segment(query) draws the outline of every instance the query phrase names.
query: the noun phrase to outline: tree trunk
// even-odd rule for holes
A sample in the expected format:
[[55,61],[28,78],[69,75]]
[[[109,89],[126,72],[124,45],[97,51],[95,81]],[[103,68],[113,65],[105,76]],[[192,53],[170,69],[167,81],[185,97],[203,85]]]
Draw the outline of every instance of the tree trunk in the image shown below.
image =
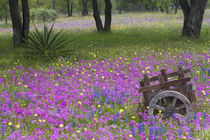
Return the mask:
[[207,3],[207,0],[192,0],[190,1],[191,5],[190,7],[187,1],[188,0],[179,0],[184,16],[184,22],[182,32],[182,36],[192,37],[199,38],[200,36],[200,31],[202,26],[203,16],[205,11],[205,7]]
[[163,12],[164,12],[163,5],[161,2],[160,11]]
[[82,0],[83,6],[82,16],[87,16],[88,14],[88,0]]
[[177,14],[178,8],[178,0],[176,0],[174,1],[175,9],[175,14]]
[[56,9],[55,6],[55,0],[52,1],[53,7],[54,11]]
[[166,13],[168,14],[169,13],[168,4],[166,2]]
[[71,2],[70,11],[70,16],[74,15],[73,14],[73,4]]
[[102,32],[103,30],[103,26],[102,21],[99,14],[98,5],[97,0],[92,0],[93,11],[93,15],[95,20],[98,32]]
[[20,16],[19,7],[18,0],[9,0],[10,12],[12,21],[13,29],[13,42],[16,47],[18,45],[21,44],[21,40],[22,28],[21,18]]
[[0,14],[0,21],[4,20],[3,19],[3,17],[1,13]]
[[101,13],[101,9],[102,5],[101,7],[101,2],[99,2],[98,7],[98,11],[100,16],[102,12]]
[[5,17],[4,15],[5,19],[5,24],[8,24],[8,20],[7,7],[8,6],[4,5],[4,11]]
[[111,27],[112,15],[112,5],[110,0],[105,0],[105,21],[104,30],[106,31],[110,31]]
[[29,31],[30,21],[30,16],[29,7],[28,0],[21,0],[22,4],[22,8],[23,18],[22,33],[22,37],[26,39],[28,38]]
[[116,0],[117,9],[119,14],[123,13],[122,12],[122,10],[120,4],[120,0]]
[[69,0],[67,0],[67,9],[68,17],[72,16],[71,15],[70,10],[70,4]]

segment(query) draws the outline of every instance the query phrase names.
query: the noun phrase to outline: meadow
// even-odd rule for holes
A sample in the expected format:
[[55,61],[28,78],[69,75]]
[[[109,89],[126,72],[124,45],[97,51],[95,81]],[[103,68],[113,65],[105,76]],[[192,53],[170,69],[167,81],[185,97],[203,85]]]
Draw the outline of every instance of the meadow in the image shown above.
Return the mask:
[[[201,35],[200,39],[185,38],[181,37],[181,31],[183,19],[181,11],[177,14],[153,13],[127,13],[120,15],[114,15],[112,29],[111,33],[97,33],[95,30],[95,25],[92,17],[78,17],[68,18],[62,17],[57,19],[55,23],[55,29],[58,30],[62,29],[68,32],[69,38],[75,40],[68,48],[73,50],[71,56],[61,57],[52,62],[44,61],[38,58],[34,61],[24,57],[23,48],[13,48],[11,38],[11,29],[10,25],[6,26],[0,23],[0,97],[0,125],[1,139],[86,139],[90,140],[109,139],[164,139],[209,139],[209,81],[210,71],[209,67],[210,25],[210,11],[207,10],[205,16]],[[149,76],[157,75],[161,69],[165,68],[168,72],[177,71],[177,66],[181,66],[185,69],[190,68],[191,72],[188,76],[192,77],[192,82],[195,84],[197,96],[197,102],[193,103],[194,112],[192,117],[185,119],[175,115],[171,118],[167,120],[162,119],[162,114],[152,117],[147,114],[147,108],[136,112],[139,101],[142,102],[142,93],[138,93],[139,84],[138,81],[143,78],[143,74],[147,72]],[[42,29],[42,23],[36,23],[39,29]],[[46,23],[49,25],[53,23]]]

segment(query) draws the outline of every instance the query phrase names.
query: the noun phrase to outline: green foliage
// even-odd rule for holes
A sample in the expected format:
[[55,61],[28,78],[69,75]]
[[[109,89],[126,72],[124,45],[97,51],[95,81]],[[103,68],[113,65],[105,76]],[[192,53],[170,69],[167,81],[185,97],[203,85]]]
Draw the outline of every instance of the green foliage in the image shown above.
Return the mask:
[[53,9],[41,8],[37,8],[39,9],[31,9],[30,14],[31,14],[31,18],[34,22],[34,20],[39,20],[45,23],[45,22],[50,21],[55,21],[57,17],[57,14],[55,10]]
[[53,28],[54,26],[52,25],[49,30],[48,28],[45,24],[44,26],[44,30],[45,31],[41,32],[35,27],[35,31],[30,33],[29,36],[28,40],[25,40],[24,46],[26,50],[27,54],[33,55],[37,55],[47,59],[51,60],[57,57],[65,54],[71,52],[70,50],[66,50],[66,47],[70,47],[69,46],[72,41],[71,39],[70,41],[66,33],[62,31],[58,32],[54,32]]

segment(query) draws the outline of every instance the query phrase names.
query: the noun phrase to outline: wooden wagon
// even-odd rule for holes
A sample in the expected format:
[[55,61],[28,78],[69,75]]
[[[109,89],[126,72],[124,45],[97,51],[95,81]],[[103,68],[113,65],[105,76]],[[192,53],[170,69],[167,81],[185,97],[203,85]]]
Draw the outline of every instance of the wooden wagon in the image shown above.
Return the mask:
[[[149,107],[148,112],[150,116],[161,114],[166,117],[170,117],[175,113],[177,113],[182,116],[187,116],[187,115],[191,116],[193,111],[192,110],[192,103],[196,101],[196,95],[195,91],[194,86],[191,82],[190,83],[191,79],[190,77],[186,77],[185,74],[190,72],[190,69],[183,70],[181,67],[178,67],[178,71],[176,72],[170,73],[166,73],[165,69],[161,69],[161,75],[156,76],[149,78],[147,74],[144,74],[144,78],[140,82],[140,87],[141,87],[138,92],[141,93],[143,92],[144,104],[145,106]],[[151,85],[150,82],[154,82],[159,80],[158,84]],[[169,80],[173,78],[175,80]]]

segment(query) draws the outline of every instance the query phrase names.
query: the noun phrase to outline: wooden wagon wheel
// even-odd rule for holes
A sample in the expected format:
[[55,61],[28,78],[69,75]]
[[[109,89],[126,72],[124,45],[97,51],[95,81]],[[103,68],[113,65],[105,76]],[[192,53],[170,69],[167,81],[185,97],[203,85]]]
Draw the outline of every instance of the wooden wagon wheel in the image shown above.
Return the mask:
[[168,90],[167,91],[163,91],[159,93],[153,97],[149,104],[149,108],[148,112],[150,116],[156,115],[161,112],[161,114],[165,117],[163,118],[173,117],[171,116],[175,113],[179,115],[180,116],[185,117],[189,115],[191,118],[192,112],[192,106],[189,100],[182,94],[176,91],[172,91]]

